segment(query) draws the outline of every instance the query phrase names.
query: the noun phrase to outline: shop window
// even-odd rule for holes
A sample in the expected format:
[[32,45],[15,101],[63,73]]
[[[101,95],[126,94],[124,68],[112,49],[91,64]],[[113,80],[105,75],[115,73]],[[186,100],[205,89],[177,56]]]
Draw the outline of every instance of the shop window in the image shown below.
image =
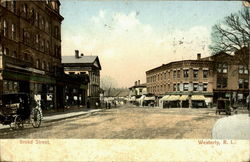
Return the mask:
[[189,76],[189,70],[187,69],[185,70],[183,70],[183,76],[184,78],[188,78]]
[[76,73],[74,72],[69,72],[70,75],[74,75]]
[[198,77],[198,70],[193,70],[193,76],[196,80]]
[[189,84],[188,83],[184,83],[183,85],[183,89],[184,91],[188,91],[189,87]]
[[227,78],[217,78],[217,88],[226,88],[227,86]]
[[208,70],[203,70],[203,78],[208,78]]
[[198,91],[198,83],[194,83],[193,86],[193,91]]

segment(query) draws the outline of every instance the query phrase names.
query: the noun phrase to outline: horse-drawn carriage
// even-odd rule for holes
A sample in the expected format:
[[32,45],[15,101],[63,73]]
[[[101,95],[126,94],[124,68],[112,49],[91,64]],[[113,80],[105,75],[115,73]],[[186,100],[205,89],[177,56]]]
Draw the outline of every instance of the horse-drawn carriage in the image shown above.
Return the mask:
[[230,100],[225,98],[219,98],[217,101],[216,115],[217,113],[220,114],[221,112],[225,112],[227,116],[228,115],[231,115],[233,113],[237,114],[237,107],[236,107],[232,105],[231,104]]
[[12,129],[23,128],[25,123],[26,124],[30,124],[31,123],[34,128],[36,128],[40,127],[42,118],[42,114],[40,110],[37,106],[37,105],[36,101],[32,97],[25,93],[14,93],[12,94],[4,94],[0,95],[0,123],[4,125],[9,125]]

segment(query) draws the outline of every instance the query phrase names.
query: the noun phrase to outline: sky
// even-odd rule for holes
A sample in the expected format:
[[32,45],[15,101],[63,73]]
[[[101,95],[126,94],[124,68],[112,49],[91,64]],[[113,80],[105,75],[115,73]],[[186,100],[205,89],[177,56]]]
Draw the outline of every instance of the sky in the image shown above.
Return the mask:
[[224,17],[239,11],[242,6],[242,2],[238,1],[149,1],[116,0],[108,1],[92,1],[70,0],[61,0],[61,14],[64,18],[62,25],[62,56],[73,55],[76,49],[85,55],[98,55],[102,67],[101,74],[101,79],[108,80],[112,80],[117,87],[131,87],[136,80],[140,80],[143,84],[146,80],[146,71],[170,62],[186,59],[196,59],[197,53],[201,53],[203,58],[212,54],[208,47],[211,42],[211,30],[212,26],[223,21]]

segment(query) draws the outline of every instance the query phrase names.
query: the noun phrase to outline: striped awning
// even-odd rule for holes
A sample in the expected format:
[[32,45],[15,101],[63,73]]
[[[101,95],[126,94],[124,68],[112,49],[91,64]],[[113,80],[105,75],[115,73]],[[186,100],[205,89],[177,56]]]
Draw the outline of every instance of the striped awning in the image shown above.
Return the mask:
[[167,101],[175,101],[179,100],[180,96],[178,95],[171,95],[168,99],[167,97]]
[[182,101],[188,100],[188,95],[183,95],[178,99]]
[[160,100],[164,101],[168,101],[166,100],[171,96],[169,95],[165,95],[167,96],[163,96]]
[[205,100],[205,99],[204,95],[192,95],[191,100]]
[[151,97],[146,97],[143,99],[147,101],[151,100],[155,100],[155,97],[153,96]]

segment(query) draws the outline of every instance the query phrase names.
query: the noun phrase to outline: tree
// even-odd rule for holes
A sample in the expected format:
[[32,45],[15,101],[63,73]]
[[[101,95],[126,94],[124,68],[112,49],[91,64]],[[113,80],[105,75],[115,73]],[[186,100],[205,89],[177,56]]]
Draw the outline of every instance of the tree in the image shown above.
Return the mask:
[[211,35],[212,37],[212,43],[210,47],[210,50],[211,48],[213,54],[215,54],[221,51],[231,54],[245,47],[249,49],[250,41],[250,12],[248,7],[243,7],[238,13],[234,13],[224,18],[224,21],[213,26]]

